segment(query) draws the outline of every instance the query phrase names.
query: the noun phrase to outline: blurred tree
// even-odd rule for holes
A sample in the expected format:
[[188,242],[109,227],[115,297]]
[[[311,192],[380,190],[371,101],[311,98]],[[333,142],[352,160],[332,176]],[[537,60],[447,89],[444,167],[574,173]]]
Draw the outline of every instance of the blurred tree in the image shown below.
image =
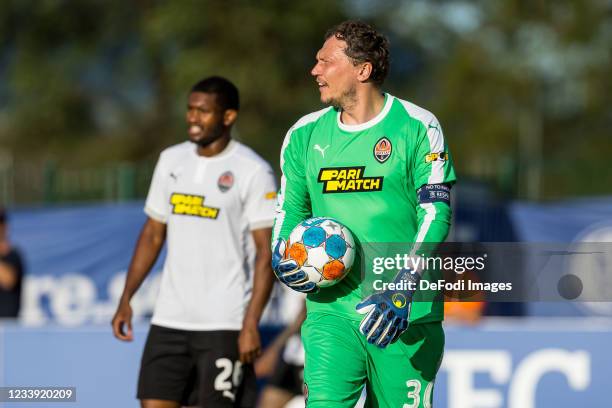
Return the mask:
[[188,87],[203,76],[219,74],[234,80],[242,92],[242,108],[236,134],[275,164],[284,133],[298,117],[319,107],[318,96],[309,72],[326,28],[352,15],[372,21],[392,40],[392,68],[386,89],[436,112],[444,126],[461,176],[489,179],[510,196],[535,199],[611,193],[612,175],[604,159],[612,153],[607,133],[612,129],[611,84],[612,3],[602,0],[519,1],[455,0],[381,0],[374,2],[363,0],[292,2],[265,0],[256,3],[244,0],[118,1],[9,0],[0,3],[0,150],[12,150],[15,166],[55,159],[59,166],[79,168],[123,161],[153,161],[163,147],[185,139],[184,106]]
[[597,157],[612,155],[612,146],[606,138],[612,126],[610,81],[612,30],[612,3],[599,0],[575,0],[524,2],[519,0],[492,1],[434,1],[416,0],[408,2],[386,0],[375,4],[356,0],[358,14],[376,17],[381,27],[389,27],[399,43],[399,53],[415,55],[423,68],[400,80],[392,77],[391,86],[401,95],[408,95],[437,114],[445,127],[460,174],[494,180],[510,195],[533,199],[583,195],[611,194],[612,174],[608,165]]
[[325,29],[346,17],[341,5],[320,0],[290,3],[278,0],[268,0],[255,3],[247,1],[205,1],[189,0],[174,2],[141,0],[134,2],[92,0],[80,2],[58,1],[10,1],[0,4],[2,50],[0,54],[0,76],[4,78],[1,92],[0,142],[31,161],[37,157],[54,156],[61,162],[77,166],[121,160],[153,159],[163,147],[185,139],[184,112],[187,92],[190,86],[202,77],[215,74],[223,75],[233,80],[241,90],[243,106],[237,129],[239,136],[274,162],[285,132],[299,115],[311,110],[317,102],[315,89],[308,73]]

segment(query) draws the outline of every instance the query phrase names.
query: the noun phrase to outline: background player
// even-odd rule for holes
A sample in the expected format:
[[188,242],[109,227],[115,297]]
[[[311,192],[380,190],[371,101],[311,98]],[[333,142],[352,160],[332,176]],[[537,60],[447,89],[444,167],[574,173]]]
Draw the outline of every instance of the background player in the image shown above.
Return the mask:
[[24,270],[24,265],[20,251],[13,246],[8,237],[8,217],[6,211],[0,207],[0,318],[18,318],[21,300],[22,285]]
[[303,294],[291,290],[285,287],[284,289],[289,292],[284,294],[285,301],[290,303],[288,306],[285,302],[284,307],[300,310],[298,314],[274,339],[267,347],[254,365],[257,378],[267,378],[266,384],[261,393],[258,404],[261,408],[275,408],[304,406],[303,387],[304,352],[300,332],[301,327],[306,315]]
[[[456,178],[440,125],[433,114],[411,103],[381,92],[380,88],[387,74],[389,63],[388,40],[366,24],[349,20],[328,31],[311,73],[317,82],[322,102],[332,106],[302,117],[287,133],[281,152],[282,177],[273,236],[274,240],[273,266],[278,277],[295,290],[307,292],[307,318],[301,330],[306,354],[305,369],[305,391],[308,407],[353,407],[366,383],[369,403],[385,407],[398,406],[417,407],[430,405],[434,380],[442,357],[444,338],[441,322],[443,318],[443,303],[427,301],[412,302],[414,291],[388,291],[373,294],[360,275],[361,267],[359,259],[347,277],[336,286],[319,291],[293,263],[280,261],[288,235],[295,225],[311,215],[333,217],[348,226],[360,244],[393,242],[406,244],[406,252],[414,251],[423,242],[442,242],[447,235],[451,217],[450,203],[450,186]],[[417,282],[420,276],[414,271],[406,270],[399,273],[395,280]]]
[[160,290],[143,356],[138,386],[138,396],[143,407],[154,408],[196,404],[209,407],[254,406],[256,394],[254,373],[251,364],[260,351],[258,323],[269,296],[274,278],[270,270],[270,239],[276,187],[271,167],[250,149],[230,137],[230,131],[237,118],[239,106],[238,89],[225,78],[211,77],[194,84],[188,97],[187,116],[189,141],[171,147],[163,151],[156,166],[145,207],[148,218],[142,229],[128,272],[125,288],[112,323],[115,336],[122,340],[132,340],[130,300],[154,264],[167,238],[168,244]]

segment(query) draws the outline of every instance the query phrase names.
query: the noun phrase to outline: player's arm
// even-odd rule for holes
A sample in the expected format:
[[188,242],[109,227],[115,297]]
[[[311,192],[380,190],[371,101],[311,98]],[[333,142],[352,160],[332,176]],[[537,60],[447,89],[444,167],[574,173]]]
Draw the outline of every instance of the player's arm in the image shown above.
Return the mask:
[[12,290],[16,286],[18,279],[18,272],[17,267],[7,262],[0,260],[0,288],[6,290]]
[[417,147],[413,159],[412,180],[416,190],[416,210],[418,222],[418,227],[413,240],[412,254],[428,256],[434,253],[438,244],[444,242],[450,229],[452,214],[450,203],[452,186],[456,179],[451,156],[440,125],[436,118],[432,116],[427,128],[423,127],[419,135]]
[[[445,240],[450,228],[451,219],[450,194],[451,186],[456,180],[450,156],[438,121],[432,116],[431,120],[419,129],[416,150],[411,154],[413,167],[407,171],[413,176],[412,183],[416,189],[416,210],[418,226],[410,256],[432,255],[437,245]],[[414,294],[418,287],[422,271],[406,269],[398,272],[394,279],[394,283],[402,283],[406,290],[388,290],[373,294],[357,305],[357,310],[365,315],[359,329],[366,337],[369,342],[384,347],[395,341],[408,326],[411,304]]]
[[258,325],[264,309],[269,299],[274,280],[274,276],[271,269],[271,251],[270,246],[276,194],[276,184],[273,171],[267,163],[264,163],[253,169],[251,179],[240,187],[243,199],[245,216],[248,222],[255,246],[255,259],[252,294],[244,316],[242,329],[239,336],[238,345],[241,361],[251,363],[261,352],[261,346]]
[[132,310],[130,305],[130,301],[150,271],[157,259],[165,241],[166,233],[166,224],[149,217],[142,228],[130,263],[123,292],[116,312],[112,321],[113,333],[118,339],[128,341],[133,339],[132,326]]
[[271,228],[256,229],[251,232],[255,243],[256,253],[253,283],[252,295],[246,311],[241,332],[239,338],[239,344],[240,360],[245,363],[252,363],[261,353],[261,343],[259,335],[258,326],[260,320],[264,309],[269,299],[274,281],[274,277],[271,267],[271,250],[269,245],[271,237]]
[[146,201],[144,210],[148,217],[141,230],[129,267],[123,292],[116,312],[112,320],[113,333],[120,340],[129,341],[133,340],[132,323],[132,310],[130,304],[131,299],[146,277],[155,263],[164,244],[166,236],[166,224],[169,214],[169,197],[166,187],[168,177],[168,170],[164,167],[163,152],[156,165]]
[[272,243],[273,250],[272,259],[273,270],[280,281],[296,291],[309,292],[315,291],[317,287],[311,282],[306,282],[306,275],[295,262],[282,260],[288,238],[293,228],[302,221],[310,217],[312,213],[310,198],[305,181],[306,177],[305,169],[306,165],[305,150],[308,128],[304,127],[296,129],[291,128],[286,136],[282,147],[280,160],[282,175],[280,188],[278,196]]
[[293,322],[285,327],[282,332],[277,335],[269,346],[265,350],[260,358],[256,362],[254,367],[257,378],[266,377],[272,374],[282,350],[291,336],[300,332],[301,326],[306,317],[306,310],[305,303],[303,303],[300,312]]

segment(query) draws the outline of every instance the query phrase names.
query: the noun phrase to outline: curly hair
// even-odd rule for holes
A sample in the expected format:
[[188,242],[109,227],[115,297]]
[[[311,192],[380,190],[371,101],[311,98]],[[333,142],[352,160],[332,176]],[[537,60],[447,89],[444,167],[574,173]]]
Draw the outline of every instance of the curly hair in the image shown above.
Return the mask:
[[352,59],[354,65],[361,63],[368,62],[372,64],[372,72],[369,79],[377,85],[381,85],[384,81],[387,75],[389,68],[389,41],[385,36],[379,33],[370,25],[364,22],[355,20],[348,20],[339,24],[327,31],[324,38],[326,40],[333,36],[339,40],[346,42],[347,46],[345,50],[345,54]]

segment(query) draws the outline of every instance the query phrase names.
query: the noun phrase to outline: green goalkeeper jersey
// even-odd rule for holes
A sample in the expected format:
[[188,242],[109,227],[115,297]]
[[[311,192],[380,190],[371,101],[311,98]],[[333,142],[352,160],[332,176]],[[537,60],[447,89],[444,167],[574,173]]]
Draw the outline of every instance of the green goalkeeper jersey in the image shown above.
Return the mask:
[[[280,238],[287,239],[293,228],[302,221],[312,216],[333,217],[348,227],[358,243],[406,243],[407,247],[419,243],[440,243],[446,238],[451,220],[451,211],[447,200],[423,200],[424,194],[449,194],[437,191],[422,191],[433,185],[452,184],[456,179],[448,149],[439,123],[433,114],[409,102],[385,94],[384,108],[376,117],[365,123],[357,125],[345,125],[340,120],[340,110],[330,107],[304,116],[288,131],[282,147],[280,160],[282,175],[272,241]],[[307,312],[322,312],[362,320],[355,308],[365,294],[371,294],[372,288],[365,288],[361,270],[361,257],[357,257],[349,274],[338,284],[307,296]],[[413,302],[410,318],[411,322],[440,321],[443,317],[443,302]],[[413,248],[406,248],[407,254]]]

